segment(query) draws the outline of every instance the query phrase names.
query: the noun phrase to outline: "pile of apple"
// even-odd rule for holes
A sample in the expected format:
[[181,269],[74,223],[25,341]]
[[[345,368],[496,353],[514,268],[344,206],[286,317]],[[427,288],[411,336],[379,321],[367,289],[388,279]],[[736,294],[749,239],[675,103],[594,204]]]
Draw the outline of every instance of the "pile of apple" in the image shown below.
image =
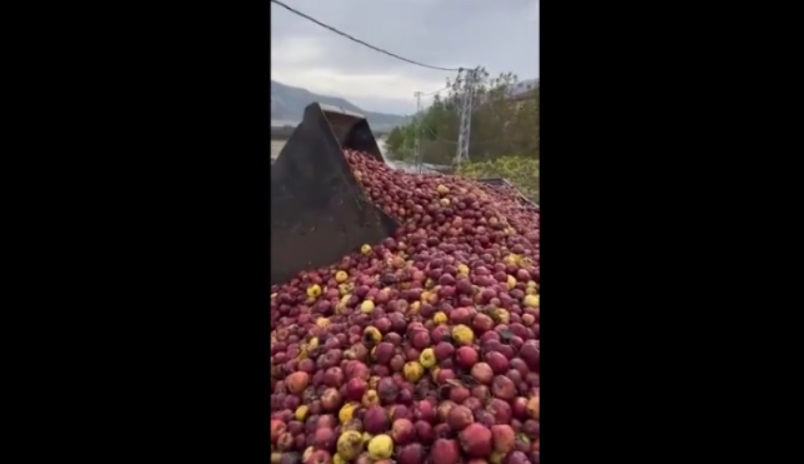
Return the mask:
[[272,462],[316,464],[341,463],[455,464],[466,463],[514,464],[539,462],[539,365],[540,361],[539,298],[539,211],[512,192],[452,176],[411,174],[398,171],[366,155],[348,149],[344,154],[366,197],[401,224],[395,235],[378,244],[366,244],[330,266],[303,272],[287,283],[271,287],[271,425]]

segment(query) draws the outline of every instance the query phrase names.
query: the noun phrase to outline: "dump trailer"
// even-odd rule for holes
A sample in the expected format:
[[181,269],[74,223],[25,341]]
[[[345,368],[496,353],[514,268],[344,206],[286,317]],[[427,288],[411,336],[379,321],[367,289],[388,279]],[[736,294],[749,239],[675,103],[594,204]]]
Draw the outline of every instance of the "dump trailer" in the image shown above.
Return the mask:
[[483,178],[477,179],[478,182],[486,184],[496,188],[504,188],[509,189],[517,194],[519,197],[520,202],[539,211],[539,205],[524,195],[509,181],[505,178],[498,177],[496,178]]
[[[364,244],[376,244],[396,231],[398,224],[389,216],[370,202],[355,179],[343,153],[344,149],[358,150],[386,163],[366,119],[363,115],[320,103],[313,103],[306,107],[302,121],[294,130],[271,167],[271,284],[286,282],[300,271],[328,265],[357,250]],[[498,188],[513,187],[505,178],[479,179],[478,181]],[[520,194],[522,202],[538,210],[538,206]]]
[[300,271],[334,263],[363,244],[375,244],[394,233],[398,225],[391,217],[373,205],[363,193],[344,157],[343,150],[348,148],[362,151],[385,162],[365,116],[335,107],[313,102],[306,107],[302,121],[295,129],[271,167],[271,284],[287,281]]

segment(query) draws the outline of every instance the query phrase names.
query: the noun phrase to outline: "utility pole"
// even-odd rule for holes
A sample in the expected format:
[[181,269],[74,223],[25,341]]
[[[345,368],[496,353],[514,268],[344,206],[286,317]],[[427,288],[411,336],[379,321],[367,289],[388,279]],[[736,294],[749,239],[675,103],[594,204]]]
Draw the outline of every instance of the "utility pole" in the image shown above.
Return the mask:
[[463,162],[468,161],[472,110],[474,85],[476,78],[476,70],[466,70],[463,86],[463,93],[460,107],[458,144],[456,153],[455,164],[459,166]]
[[413,93],[416,100],[416,107],[417,105],[415,121],[416,121],[414,140],[414,151],[413,155],[418,169],[418,173],[422,174],[422,168],[423,158],[421,150],[421,97],[424,93],[417,91]]

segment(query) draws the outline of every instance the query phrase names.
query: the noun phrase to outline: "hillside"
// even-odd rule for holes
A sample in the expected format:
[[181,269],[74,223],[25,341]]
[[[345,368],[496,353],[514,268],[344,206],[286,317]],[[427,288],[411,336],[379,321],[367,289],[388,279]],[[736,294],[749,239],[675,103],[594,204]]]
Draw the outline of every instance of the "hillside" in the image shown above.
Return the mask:
[[271,80],[271,121],[281,121],[283,125],[295,125],[302,120],[304,108],[311,103],[318,102],[343,108],[344,110],[361,113],[366,116],[371,127],[375,130],[389,129],[407,122],[409,118],[404,116],[366,111],[342,98],[316,94],[302,88],[290,86]]

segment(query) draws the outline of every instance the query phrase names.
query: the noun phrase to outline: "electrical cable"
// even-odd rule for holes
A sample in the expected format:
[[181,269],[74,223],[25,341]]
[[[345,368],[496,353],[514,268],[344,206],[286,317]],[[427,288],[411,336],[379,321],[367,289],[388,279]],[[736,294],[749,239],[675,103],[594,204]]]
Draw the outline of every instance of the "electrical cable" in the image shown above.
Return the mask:
[[424,96],[429,96],[434,95],[449,89],[451,88],[450,86],[446,86],[446,87],[436,90],[429,92],[422,92],[421,95]]
[[445,143],[454,144],[452,145],[459,143],[456,141],[449,140],[442,138],[435,133],[431,127],[427,126],[423,126],[427,131],[431,135],[437,140]]
[[426,68],[443,71],[461,71],[467,68],[449,68],[430,65],[406,58],[375,46],[341,31],[334,27],[326,24],[306,14],[301,12],[278,0],[271,0],[271,2],[276,4],[293,13],[341,36],[360,44],[373,50],[386,55],[411,64]]

